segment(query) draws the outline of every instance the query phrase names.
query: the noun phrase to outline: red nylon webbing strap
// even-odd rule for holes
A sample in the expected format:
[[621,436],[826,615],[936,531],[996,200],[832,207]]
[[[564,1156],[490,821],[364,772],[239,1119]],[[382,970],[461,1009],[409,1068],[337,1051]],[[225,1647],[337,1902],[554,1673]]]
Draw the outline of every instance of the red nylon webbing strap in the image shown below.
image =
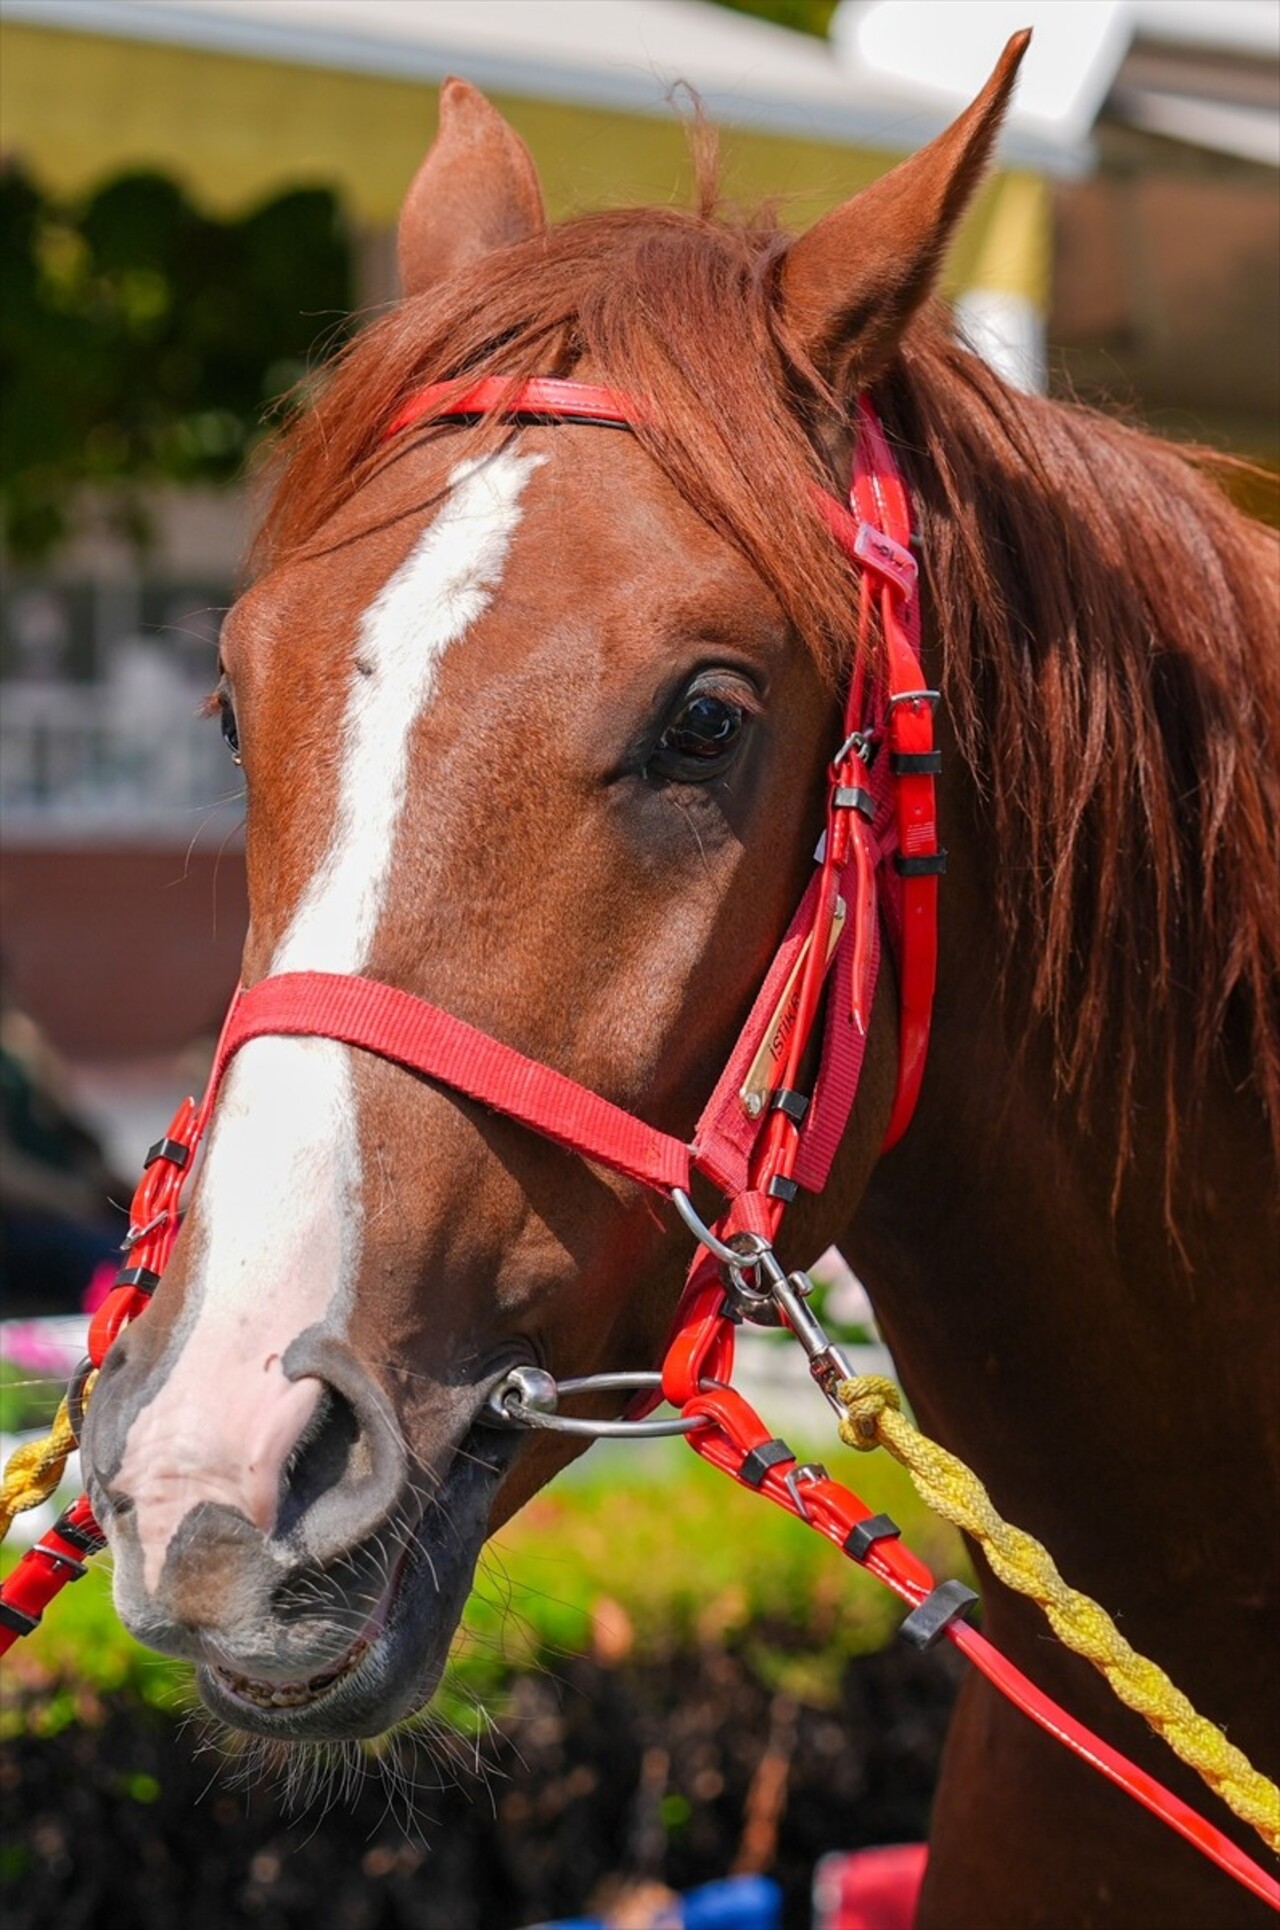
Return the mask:
[[690,1184],[691,1152],[683,1142],[648,1125],[593,1092],[410,993],[358,976],[300,971],[268,978],[239,993],[210,1080],[206,1109],[232,1055],[250,1040],[273,1035],[326,1037],[373,1053],[424,1075],[522,1123],[559,1144],[647,1186],[666,1192]]

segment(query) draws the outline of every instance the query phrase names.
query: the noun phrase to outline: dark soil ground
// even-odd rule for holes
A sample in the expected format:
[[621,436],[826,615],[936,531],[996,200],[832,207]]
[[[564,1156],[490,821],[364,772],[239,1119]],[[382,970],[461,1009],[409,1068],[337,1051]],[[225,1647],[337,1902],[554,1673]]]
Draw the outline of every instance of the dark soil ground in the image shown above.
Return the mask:
[[109,1703],[99,1724],[4,1745],[0,1774],[8,1825],[1,1864],[4,1930],[425,1930],[512,1930],[597,1906],[617,1879],[659,1878],[678,1890],[747,1867],[768,1869],[785,1888],[787,1930],[808,1926],[812,1868],[825,1851],[922,1837],[958,1663],[948,1645],[927,1656],[896,1646],[848,1665],[837,1708],[815,1710],[763,1682],[742,1655],[714,1645],[660,1662],[575,1660],[518,1680],[502,1727],[486,1748],[489,1784],[417,1764],[416,1822],[389,1811],[386,1787],[372,1777],[352,1796],[290,1814],[268,1780],[240,1789],[197,1725]]

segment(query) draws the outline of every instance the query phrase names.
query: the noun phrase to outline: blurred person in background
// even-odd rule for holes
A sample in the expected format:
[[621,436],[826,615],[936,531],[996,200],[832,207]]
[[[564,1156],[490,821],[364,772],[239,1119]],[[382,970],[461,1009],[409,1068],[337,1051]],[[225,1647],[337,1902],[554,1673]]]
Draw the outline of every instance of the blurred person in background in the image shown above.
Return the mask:
[[110,1170],[95,1134],[77,1117],[66,1096],[67,1078],[57,1055],[34,1021],[14,1006],[5,987],[0,984],[0,1317],[9,1318],[75,1313],[85,1305],[96,1272],[117,1267],[130,1189]]

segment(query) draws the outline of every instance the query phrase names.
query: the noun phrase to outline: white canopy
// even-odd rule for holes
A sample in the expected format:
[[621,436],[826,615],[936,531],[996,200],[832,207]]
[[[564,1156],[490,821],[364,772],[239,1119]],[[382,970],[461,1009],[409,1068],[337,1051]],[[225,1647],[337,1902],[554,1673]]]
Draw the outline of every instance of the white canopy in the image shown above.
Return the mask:
[[[409,81],[437,81],[453,71],[497,93],[652,115],[669,115],[671,86],[683,81],[697,90],[713,118],[727,124],[901,153],[932,137],[954,114],[954,104],[857,57],[838,39],[829,43],[699,0],[201,0],[3,0],[10,21]],[[1053,172],[1079,172],[1088,159],[1075,133],[1044,126],[1015,108],[1002,152],[1006,164]],[[1001,23],[972,20],[965,40],[988,73],[1008,33]],[[947,0],[947,12],[968,18],[993,9]],[[1015,7],[1022,25],[1044,5]],[[1048,48],[1030,63],[1045,67],[1059,55]],[[907,43],[922,57],[926,44],[914,29]],[[1072,11],[1089,12],[1090,0],[1072,0]]]

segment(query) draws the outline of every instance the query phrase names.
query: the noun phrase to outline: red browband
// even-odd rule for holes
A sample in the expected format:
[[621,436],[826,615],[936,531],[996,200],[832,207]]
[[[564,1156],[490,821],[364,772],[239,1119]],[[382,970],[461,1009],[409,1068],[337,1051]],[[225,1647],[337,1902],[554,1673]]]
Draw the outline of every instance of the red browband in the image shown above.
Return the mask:
[[[127,1263],[89,1330],[89,1359],[73,1387],[74,1401],[122,1328],[146,1308],[177,1236],[179,1197],[231,1057],[251,1039],[276,1034],[331,1037],[420,1072],[590,1159],[671,1196],[699,1170],[730,1199],[710,1238],[752,1232],[770,1241],[796,1188],[822,1189],[854,1104],[876,982],[882,917],[899,963],[899,1067],[886,1147],[901,1137],[912,1116],[925,1064],[937,961],[936,888],[945,860],[935,835],[933,691],[925,688],[919,657],[920,624],[909,500],[878,420],[861,401],[849,510],[815,485],[815,506],[861,575],[860,640],[869,635],[870,598],[879,596],[884,654],[874,667],[859,652],[851,668],[843,738],[828,771],[826,832],[808,885],[690,1145],[653,1128],[575,1082],[405,991],[361,978],[314,972],[275,975],[239,992],[231,1004],[201,1107],[187,1100],[152,1153],[132,1206]],[[879,1577],[947,1639],[1034,1721],[1155,1814],[1253,1893],[1277,1908],[1280,1887],[1219,1830],[1059,1708],[951,1608],[932,1609],[947,1592],[856,1495],[818,1468],[803,1469],[729,1385],[732,1363],[734,1331],[719,1263],[704,1241],[692,1265],[663,1367],[663,1395],[701,1423],[685,1437],[701,1456],[797,1516]],[[498,413],[518,418],[631,426],[639,408],[607,387],[543,379],[523,383],[494,378],[426,387],[399,410],[388,437],[421,422]],[[85,1496],[22,1559],[0,1591],[0,1653],[39,1621],[41,1610],[104,1541]],[[826,990],[828,995],[813,1093],[798,1088]]]

